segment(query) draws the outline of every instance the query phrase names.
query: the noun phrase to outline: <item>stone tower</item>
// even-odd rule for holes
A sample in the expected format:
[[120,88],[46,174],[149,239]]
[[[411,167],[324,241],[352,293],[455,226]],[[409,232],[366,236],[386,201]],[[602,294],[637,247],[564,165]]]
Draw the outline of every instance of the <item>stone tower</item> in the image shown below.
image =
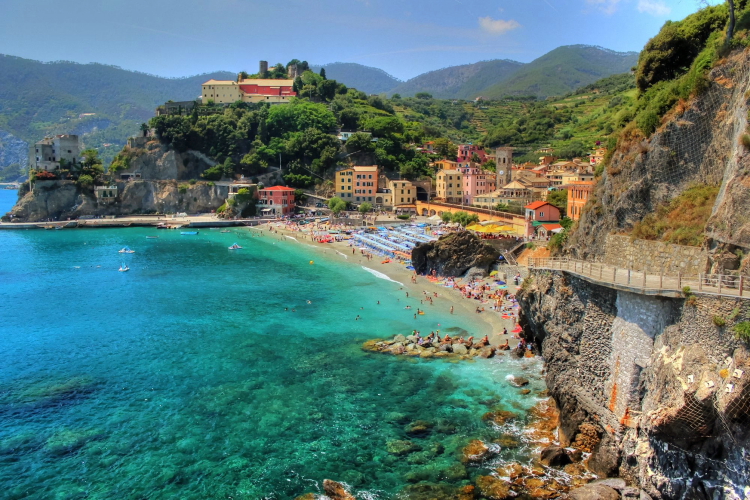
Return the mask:
[[496,170],[496,185],[497,189],[500,189],[512,181],[512,161],[513,147],[498,147],[496,150],[496,161],[497,165]]
[[288,79],[294,79],[298,76],[300,76],[299,65],[297,64],[290,64],[287,68],[287,73]]
[[268,72],[268,62],[266,61],[261,60],[259,66],[259,74],[261,78],[265,76]]

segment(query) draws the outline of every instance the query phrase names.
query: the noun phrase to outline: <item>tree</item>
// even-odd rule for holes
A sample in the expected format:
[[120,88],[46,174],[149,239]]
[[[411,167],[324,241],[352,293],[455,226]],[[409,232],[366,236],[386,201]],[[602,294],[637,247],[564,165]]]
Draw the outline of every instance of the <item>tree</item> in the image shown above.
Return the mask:
[[420,92],[415,94],[415,98],[418,99],[425,100],[429,100],[433,98],[433,97],[430,93],[424,92]]
[[344,200],[339,197],[334,197],[329,200],[328,205],[329,209],[332,211],[335,216],[337,216],[346,209],[347,204]]
[[444,223],[450,223],[452,220],[452,214],[449,212],[443,212],[440,217]]
[[369,153],[375,151],[375,145],[372,141],[372,137],[370,134],[357,132],[351,135],[347,140],[345,144],[345,148],[348,154],[361,153]]
[[143,137],[146,137],[148,133],[149,129],[149,127],[146,123],[142,123],[140,126],[140,129],[143,134]]
[[372,209],[372,205],[368,202],[364,202],[359,206],[358,211],[363,215],[371,211]]
[[85,174],[84,175],[80,175],[78,179],[78,184],[81,186],[86,186],[86,187],[90,186],[94,183],[94,179],[89,175]]
[[508,211],[509,205],[504,203],[497,203],[499,204],[495,205],[494,210],[499,211],[504,211],[502,212]]
[[326,79],[326,75],[325,68],[323,67],[321,67],[319,75],[325,80]]
[[296,203],[304,203],[307,199],[308,197],[306,193],[301,189],[295,189],[294,195]]
[[249,78],[249,74],[245,71],[240,71],[238,74],[237,79],[238,84],[241,81]]
[[567,199],[568,191],[563,189],[563,190],[552,191],[548,194],[547,198],[547,202],[551,204],[560,209],[561,213],[565,213],[567,206]]
[[448,159],[455,161],[457,154],[458,148],[449,139],[443,138],[439,138],[434,141],[435,152],[443,158]]

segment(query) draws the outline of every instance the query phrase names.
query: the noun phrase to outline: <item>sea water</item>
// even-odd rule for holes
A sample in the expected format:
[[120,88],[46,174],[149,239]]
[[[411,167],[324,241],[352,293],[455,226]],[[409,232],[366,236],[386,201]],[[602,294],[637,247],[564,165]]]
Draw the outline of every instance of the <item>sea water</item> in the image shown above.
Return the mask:
[[[457,362],[426,360],[369,353],[360,348],[365,340],[418,330],[477,329],[476,318],[431,309],[415,319],[405,306],[419,307],[419,301],[407,299],[399,284],[374,275],[330,249],[324,254],[294,240],[237,229],[228,234],[206,229],[191,237],[172,230],[141,229],[0,230],[0,489],[3,498],[118,499],[288,498],[319,489],[324,478],[342,481],[366,498],[392,498],[407,485],[421,481],[467,483],[480,469],[462,470],[459,451],[472,439],[491,440],[514,430],[491,428],[480,417],[491,409],[508,409],[522,415],[538,400],[506,384],[507,374],[530,377],[533,392],[543,389],[537,362],[504,357]],[[398,456],[387,446],[397,440],[411,440],[421,451]],[[523,447],[501,451],[501,458],[527,459],[531,451]],[[419,419],[432,426],[423,435],[410,436],[408,426]],[[127,244],[135,254],[118,253]],[[243,250],[227,249],[235,241]],[[131,271],[117,272],[123,262]]]

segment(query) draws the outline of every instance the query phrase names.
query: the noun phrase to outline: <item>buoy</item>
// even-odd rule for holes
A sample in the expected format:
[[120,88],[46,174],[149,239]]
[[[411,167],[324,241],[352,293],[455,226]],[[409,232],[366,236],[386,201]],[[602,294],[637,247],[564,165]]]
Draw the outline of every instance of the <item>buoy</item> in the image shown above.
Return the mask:
[[315,262],[311,260],[309,263],[311,265],[315,264],[313,263]]

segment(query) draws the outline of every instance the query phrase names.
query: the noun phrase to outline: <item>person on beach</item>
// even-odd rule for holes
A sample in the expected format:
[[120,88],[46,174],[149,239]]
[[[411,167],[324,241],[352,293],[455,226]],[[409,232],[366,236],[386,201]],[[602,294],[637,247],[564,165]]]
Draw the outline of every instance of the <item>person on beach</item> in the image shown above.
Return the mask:
[[450,314],[453,314],[454,312],[454,306],[451,306],[450,310]]
[[507,328],[504,328],[503,331],[503,335],[508,335],[508,333]]

